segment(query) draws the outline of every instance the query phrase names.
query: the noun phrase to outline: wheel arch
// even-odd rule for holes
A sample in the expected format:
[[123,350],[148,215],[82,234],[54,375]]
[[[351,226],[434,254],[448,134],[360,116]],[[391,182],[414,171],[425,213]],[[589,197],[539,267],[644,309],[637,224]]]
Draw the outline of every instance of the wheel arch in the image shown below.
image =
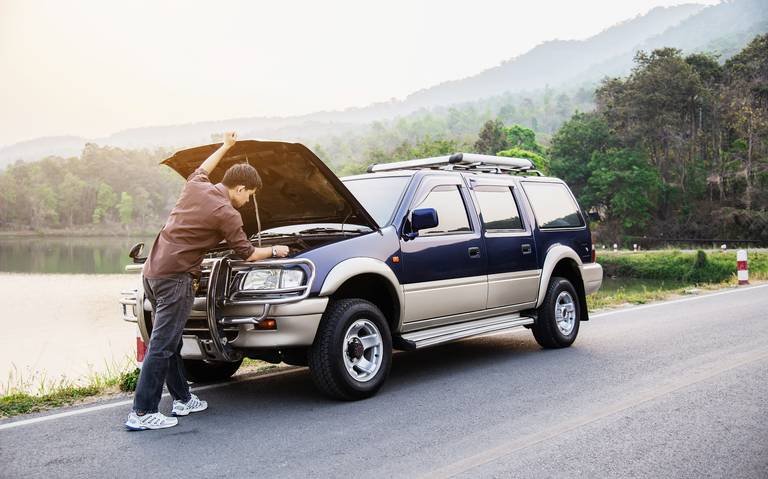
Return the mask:
[[403,315],[404,301],[402,289],[393,271],[384,262],[371,258],[351,258],[336,265],[326,277],[319,294],[321,296],[328,296],[331,300],[349,298],[358,298],[368,300],[378,307],[384,315],[392,333],[399,331]]
[[544,299],[551,278],[557,276],[566,278],[572,283],[577,292],[582,309],[581,320],[585,321],[589,319],[584,286],[580,268],[583,262],[572,248],[562,245],[555,245],[548,252],[542,269],[542,273],[540,282],[536,307],[540,307]]

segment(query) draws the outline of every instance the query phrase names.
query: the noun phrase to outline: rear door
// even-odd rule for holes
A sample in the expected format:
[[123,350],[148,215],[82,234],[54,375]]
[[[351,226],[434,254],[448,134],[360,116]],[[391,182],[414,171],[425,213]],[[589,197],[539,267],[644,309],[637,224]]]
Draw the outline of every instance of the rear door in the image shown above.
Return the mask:
[[[409,207],[409,212],[421,208],[433,208],[437,211],[439,224],[435,228],[420,231],[417,238],[410,240],[401,239],[401,248],[406,314],[404,322],[414,322],[483,310],[486,305],[487,290],[485,253],[480,230],[479,219],[472,205],[472,199],[460,175],[428,175],[423,178]],[[444,321],[436,320],[435,324],[452,321],[449,317]]]
[[500,179],[477,178],[471,180],[472,191],[479,209],[488,263],[488,298],[487,307],[517,306],[521,309],[535,305],[541,271],[537,268],[537,253],[533,235],[533,225],[523,207],[524,198],[513,180]]

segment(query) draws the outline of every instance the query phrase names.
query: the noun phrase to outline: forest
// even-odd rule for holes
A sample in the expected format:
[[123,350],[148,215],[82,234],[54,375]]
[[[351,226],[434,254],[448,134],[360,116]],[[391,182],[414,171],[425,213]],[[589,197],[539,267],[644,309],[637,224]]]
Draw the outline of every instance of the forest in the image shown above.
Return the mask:
[[[768,244],[768,34],[751,40],[747,47],[724,61],[709,53],[685,54],[671,47],[636,53],[633,70],[626,78],[605,78],[594,88],[577,87],[558,90],[546,87],[537,92],[500,95],[480,101],[422,111],[396,120],[372,123],[365,131],[327,138],[310,147],[341,176],[363,172],[368,164],[467,151],[530,158],[542,172],[565,179],[573,189],[584,209],[599,212],[602,220],[593,226],[598,241],[627,243],[638,237],[706,239],[752,239]],[[158,163],[173,152],[169,150],[132,150],[88,144],[77,158],[51,157],[32,162],[15,162],[0,173],[0,231],[49,231],[152,232],[160,227],[183,185],[181,177]]]

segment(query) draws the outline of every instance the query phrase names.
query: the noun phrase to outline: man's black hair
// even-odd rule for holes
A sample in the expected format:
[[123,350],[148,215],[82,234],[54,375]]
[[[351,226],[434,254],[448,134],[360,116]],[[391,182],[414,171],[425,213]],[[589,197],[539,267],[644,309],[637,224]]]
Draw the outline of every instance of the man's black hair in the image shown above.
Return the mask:
[[240,163],[232,166],[227,170],[222,180],[222,183],[229,188],[234,188],[239,185],[243,185],[248,190],[260,190],[262,186],[262,180],[256,169],[251,165],[244,163]]

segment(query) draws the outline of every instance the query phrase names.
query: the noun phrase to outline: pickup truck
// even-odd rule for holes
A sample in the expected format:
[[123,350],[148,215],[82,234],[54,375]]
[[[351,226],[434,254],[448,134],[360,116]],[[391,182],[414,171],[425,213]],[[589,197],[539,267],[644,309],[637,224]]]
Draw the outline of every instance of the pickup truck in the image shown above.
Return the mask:
[[[209,176],[215,184],[229,165],[246,161],[258,169],[265,185],[241,211],[246,232],[254,245],[287,244],[291,250],[288,258],[247,263],[233,258],[225,243],[206,254],[201,281],[183,335],[182,352],[188,379],[197,382],[225,379],[235,373],[245,357],[308,367],[318,390],[334,398],[349,400],[371,397],[382,387],[390,370],[394,350],[413,350],[474,336],[526,327],[543,348],[568,348],[577,337],[580,321],[588,320],[586,296],[602,286],[602,268],[595,260],[588,220],[567,185],[559,179],[542,176],[528,160],[467,153],[374,165],[364,174],[338,179],[316,155],[299,143],[240,140]],[[152,309],[140,288],[122,294],[123,319],[137,322],[142,342],[148,342],[152,329]],[[186,178],[219,144],[179,151],[162,162]],[[127,268],[141,271],[141,246],[130,253],[135,263]]]

